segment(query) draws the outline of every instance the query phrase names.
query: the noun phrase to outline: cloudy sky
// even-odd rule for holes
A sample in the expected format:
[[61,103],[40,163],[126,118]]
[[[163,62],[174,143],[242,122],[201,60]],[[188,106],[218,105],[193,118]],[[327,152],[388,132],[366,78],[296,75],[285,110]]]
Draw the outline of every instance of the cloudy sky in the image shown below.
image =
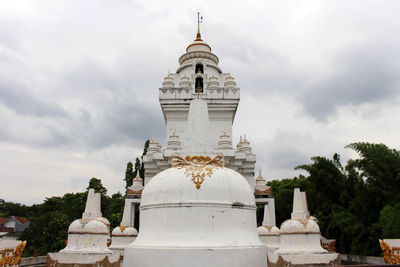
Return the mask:
[[0,7],[0,198],[29,204],[42,202],[45,197],[84,190],[91,176],[100,178],[111,194],[123,190],[126,163],[141,154],[144,141],[148,138],[157,137],[165,144],[165,127],[158,99],[158,89],[168,71],[174,72],[178,66],[178,59],[195,36],[197,10],[203,14],[202,36],[220,59],[220,66],[224,72],[231,72],[241,89],[241,100],[235,122],[233,139],[235,145],[241,134],[246,134],[257,156],[257,166],[268,180],[296,176],[299,172],[292,169],[298,165],[310,162],[310,157],[317,155],[331,157],[335,152],[340,153],[344,162],[355,154],[343,147],[352,142],[361,141],[384,143],[393,148],[400,149],[400,1],[337,0],[315,1],[202,1],[56,0],[27,1],[2,0]]

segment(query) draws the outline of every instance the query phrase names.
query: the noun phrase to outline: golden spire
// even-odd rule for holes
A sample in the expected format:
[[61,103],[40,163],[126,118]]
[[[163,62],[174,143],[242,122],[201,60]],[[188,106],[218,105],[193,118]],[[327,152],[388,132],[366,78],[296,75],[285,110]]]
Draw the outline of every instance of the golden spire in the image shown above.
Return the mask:
[[197,33],[195,41],[202,41],[200,31],[200,23],[202,23],[203,17],[200,17],[200,13],[198,12],[197,11],[198,19],[198,26]]

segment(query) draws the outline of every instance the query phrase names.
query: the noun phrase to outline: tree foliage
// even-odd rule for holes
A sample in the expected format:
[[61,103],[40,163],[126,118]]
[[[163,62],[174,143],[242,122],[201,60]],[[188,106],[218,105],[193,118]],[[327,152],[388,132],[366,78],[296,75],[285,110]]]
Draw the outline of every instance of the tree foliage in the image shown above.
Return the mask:
[[338,252],[363,255],[379,255],[381,252],[378,241],[379,238],[400,238],[400,154],[397,150],[388,148],[386,145],[365,143],[351,143],[347,147],[359,153],[359,158],[349,160],[343,168],[340,159],[340,155],[334,154],[332,159],[318,156],[311,158],[312,163],[299,166],[295,168],[304,170],[310,174],[306,177],[301,175],[292,179],[287,179],[270,182],[276,203],[276,215],[277,223],[281,223],[290,217],[292,206],[293,189],[297,187],[307,192],[308,205],[311,214],[318,219],[322,235],[337,240],[336,244]]
[[[67,231],[71,222],[82,217],[85,207],[88,191],[77,193],[68,193],[61,197],[55,197],[46,198],[42,204],[29,206],[11,203],[5,203],[6,209],[1,209],[6,214],[17,215],[27,217],[31,222],[30,226],[23,232],[20,238],[22,240],[28,240],[27,245],[24,251],[24,256],[39,255],[44,255],[49,252],[55,252],[65,247],[65,242],[67,239]],[[102,184],[100,179],[95,178],[91,178],[87,189],[94,188],[96,192],[101,193],[101,209],[102,215],[110,221],[111,229],[119,225],[121,221],[124,204],[124,196],[120,193],[113,194],[111,197],[107,195],[107,190]],[[16,208],[13,211],[12,207]]]
[[144,167],[143,156],[146,155],[150,140],[146,140],[144,147],[143,152],[140,158],[136,156],[135,163],[133,166],[132,162],[128,162],[127,165],[124,180],[126,184],[126,188],[127,188],[132,185],[133,180],[137,175],[138,171],[140,177],[143,178],[145,177],[145,171]]

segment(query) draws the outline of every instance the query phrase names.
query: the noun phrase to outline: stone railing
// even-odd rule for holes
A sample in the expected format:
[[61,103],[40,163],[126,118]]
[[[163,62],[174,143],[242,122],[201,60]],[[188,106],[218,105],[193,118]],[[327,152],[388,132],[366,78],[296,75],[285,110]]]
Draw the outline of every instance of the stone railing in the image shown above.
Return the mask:
[[33,266],[38,267],[45,266],[46,264],[46,256],[39,256],[35,257],[25,257],[21,259],[20,267],[28,267]]

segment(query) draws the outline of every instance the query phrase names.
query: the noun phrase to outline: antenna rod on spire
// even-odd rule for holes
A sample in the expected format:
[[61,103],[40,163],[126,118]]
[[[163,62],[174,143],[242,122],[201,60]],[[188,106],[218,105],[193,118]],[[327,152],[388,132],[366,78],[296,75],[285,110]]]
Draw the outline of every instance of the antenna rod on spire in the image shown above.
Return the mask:
[[202,23],[203,19],[203,18],[204,17],[200,16],[200,12],[197,12],[198,18],[198,29],[197,33],[196,40],[201,40],[200,27],[200,23]]

